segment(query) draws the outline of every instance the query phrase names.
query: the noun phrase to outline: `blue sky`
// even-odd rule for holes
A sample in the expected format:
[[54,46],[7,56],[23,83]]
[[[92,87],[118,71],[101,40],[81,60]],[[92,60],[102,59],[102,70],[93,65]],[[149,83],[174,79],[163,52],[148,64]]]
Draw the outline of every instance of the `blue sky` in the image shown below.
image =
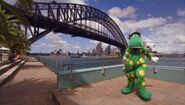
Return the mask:
[[[167,53],[185,53],[185,0],[54,0],[58,2],[63,2],[78,3],[91,6],[101,10],[108,14],[118,25],[127,39],[128,34],[136,30],[136,29],[140,29],[144,40],[151,46],[156,45],[152,48],[158,52]],[[91,50],[96,47],[97,41],[76,37],[71,37],[70,35],[66,35],[61,33],[57,34],[49,33],[48,35],[34,43],[31,47],[31,52],[50,52],[56,49],[60,48],[65,51],[71,51],[75,52],[78,50],[81,52]],[[53,0],[34,0],[36,1],[45,2],[49,2]],[[6,0],[4,1],[11,2],[15,0]],[[103,44],[104,48],[108,44]]]

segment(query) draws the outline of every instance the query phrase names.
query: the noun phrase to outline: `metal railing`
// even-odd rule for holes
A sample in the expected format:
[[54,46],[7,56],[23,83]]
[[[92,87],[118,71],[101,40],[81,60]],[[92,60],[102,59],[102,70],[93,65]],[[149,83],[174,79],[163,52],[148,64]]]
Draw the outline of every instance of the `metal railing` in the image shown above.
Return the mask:
[[[66,67],[71,68],[71,67],[76,69],[80,68],[79,69],[82,67],[79,68],[80,65],[82,65],[85,67],[82,68],[86,68],[89,67],[88,64],[90,64],[92,68],[93,67],[101,67],[99,66],[103,67],[108,65],[112,65],[117,64],[120,62],[121,63],[120,59],[112,59],[110,60],[93,61],[87,61],[72,63],[62,64],[63,70],[67,70],[63,67]],[[88,66],[84,66],[85,65],[86,65]]]
[[62,61],[59,59],[58,61],[57,59],[53,57],[54,58],[50,57],[34,57],[38,60],[51,70],[55,72],[56,73],[61,72],[59,71],[64,71],[68,70],[72,72],[73,72],[73,70],[77,69],[81,69],[95,67],[102,67],[103,70],[105,66],[112,65],[121,64],[121,59],[117,58],[115,58],[108,60],[104,60],[102,59],[98,61],[96,60],[88,61],[84,60],[86,61]]

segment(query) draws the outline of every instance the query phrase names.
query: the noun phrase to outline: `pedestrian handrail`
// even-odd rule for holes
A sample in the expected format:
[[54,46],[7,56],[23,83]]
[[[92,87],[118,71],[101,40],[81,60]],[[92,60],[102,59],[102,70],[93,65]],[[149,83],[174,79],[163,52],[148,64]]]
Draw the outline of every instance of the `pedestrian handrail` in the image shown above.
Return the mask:
[[66,63],[63,65],[72,65],[83,64],[96,63],[105,63],[106,62],[117,61],[121,59],[110,59],[112,60],[108,60],[94,61],[86,61],[74,63]]
[[121,63],[121,59],[119,58],[114,58],[102,60],[102,59],[98,61],[97,60],[95,61],[96,60],[80,61],[67,61],[57,60],[53,58],[48,57],[47,59],[47,57],[43,57],[35,56],[35,58],[41,62],[47,67],[54,72],[57,73],[61,71],[65,71],[70,70],[71,72],[76,69],[81,69],[95,67],[101,67],[105,68],[103,67],[109,65],[119,64]]
[[[86,61],[71,63],[63,63],[61,64],[62,68],[62,70],[70,70],[72,73],[73,69],[76,69],[80,66],[78,65],[82,65],[85,64],[83,65],[88,64],[98,64],[97,68],[99,66],[100,66],[104,68],[104,66],[107,66],[104,64],[109,63],[115,61],[113,62],[121,60],[119,59],[110,59],[112,60],[108,60],[94,61]],[[67,69],[65,69],[66,66]]]

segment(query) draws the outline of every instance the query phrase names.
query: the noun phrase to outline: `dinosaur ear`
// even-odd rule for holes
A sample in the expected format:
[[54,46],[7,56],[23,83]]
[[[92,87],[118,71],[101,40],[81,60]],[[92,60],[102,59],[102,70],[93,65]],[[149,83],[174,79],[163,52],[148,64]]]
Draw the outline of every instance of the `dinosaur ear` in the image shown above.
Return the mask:
[[138,31],[136,31],[136,34],[140,37],[141,37],[141,33]]
[[138,31],[136,31],[130,34],[129,35],[128,39],[130,39],[133,35],[137,34],[140,38],[141,37],[141,33]]

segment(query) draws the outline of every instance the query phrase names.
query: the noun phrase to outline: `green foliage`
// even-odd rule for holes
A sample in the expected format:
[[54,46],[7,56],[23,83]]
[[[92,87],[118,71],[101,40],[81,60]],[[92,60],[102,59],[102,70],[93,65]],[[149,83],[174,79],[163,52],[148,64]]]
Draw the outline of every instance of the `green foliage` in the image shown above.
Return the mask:
[[[26,52],[29,48],[29,42],[25,37],[24,33],[16,26],[17,23],[21,23],[25,26],[28,26],[29,24],[26,18],[23,14],[23,13],[18,10],[17,9],[17,8],[7,3],[3,0],[0,0],[0,45],[1,44],[6,47],[11,48],[9,49],[14,50],[11,52],[22,53]],[[33,1],[31,0],[17,0],[17,2],[21,7],[23,10],[27,10],[27,12],[25,13],[31,14],[32,6]],[[5,10],[6,10],[10,12],[7,12],[12,14],[7,14],[6,12]],[[1,7],[3,8],[2,10],[1,8]],[[3,9],[6,9],[4,10]]]
[[13,48],[14,52],[22,53],[26,51],[29,47],[29,43],[27,39],[26,40],[24,33],[16,26],[17,25],[15,24],[19,22],[18,18],[17,20],[14,15],[7,14],[6,15],[5,10],[0,9],[0,44],[2,44],[4,46],[9,48]]
[[16,8],[13,6],[12,6],[4,1],[2,0],[0,0],[0,3],[1,7],[2,7],[7,10],[11,12],[13,14],[14,14],[15,17],[19,19],[22,24],[26,26],[28,25],[28,21],[27,20],[22,13],[17,10],[17,8]]

